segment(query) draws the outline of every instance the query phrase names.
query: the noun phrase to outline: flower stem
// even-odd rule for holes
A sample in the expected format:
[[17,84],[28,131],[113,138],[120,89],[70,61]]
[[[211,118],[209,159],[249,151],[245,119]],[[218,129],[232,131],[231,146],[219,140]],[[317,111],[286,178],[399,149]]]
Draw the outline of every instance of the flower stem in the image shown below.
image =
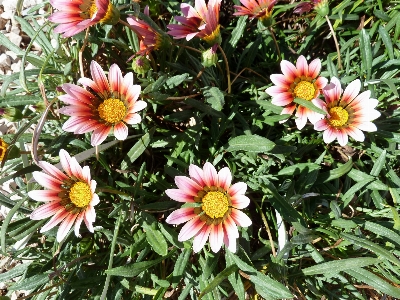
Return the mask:
[[339,46],[335,32],[331,23],[328,16],[326,15],[325,17],[331,32],[334,40],[338,57],[338,68],[341,69],[342,69],[341,57],[340,52]]
[[276,257],[276,253],[274,244],[271,233],[270,228],[265,217],[264,213],[263,213],[261,208],[257,202],[253,200],[252,200],[253,202],[256,206],[260,214],[268,235],[270,243],[273,256]]
[[269,33],[270,32],[274,42],[275,46],[276,49],[278,53],[279,61],[283,60],[282,59],[280,50],[275,36],[272,30],[272,27],[267,28],[269,29]]
[[201,53],[203,52],[197,49],[183,44],[179,44],[173,43],[173,45],[180,47],[182,47],[196,52]]
[[222,54],[225,62],[227,75],[228,87],[228,94],[232,93],[231,92],[231,86],[230,73],[228,61],[224,51],[223,51],[222,47],[218,44],[218,47]]
[[79,64],[81,77],[85,77],[83,65],[83,52],[87,44],[88,37],[89,31],[89,26],[86,30],[84,41],[82,46],[79,52]]

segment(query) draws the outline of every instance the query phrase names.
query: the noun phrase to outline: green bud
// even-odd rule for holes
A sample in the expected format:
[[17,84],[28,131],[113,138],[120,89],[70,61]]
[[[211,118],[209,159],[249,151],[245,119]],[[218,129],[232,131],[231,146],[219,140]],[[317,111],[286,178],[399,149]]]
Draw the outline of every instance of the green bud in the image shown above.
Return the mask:
[[150,60],[145,56],[137,56],[133,58],[132,64],[132,68],[135,73],[138,74],[144,75],[145,74],[150,70]]
[[214,46],[207,50],[202,53],[202,63],[204,67],[208,67],[215,66],[218,60],[218,57],[216,53],[217,45],[216,43]]

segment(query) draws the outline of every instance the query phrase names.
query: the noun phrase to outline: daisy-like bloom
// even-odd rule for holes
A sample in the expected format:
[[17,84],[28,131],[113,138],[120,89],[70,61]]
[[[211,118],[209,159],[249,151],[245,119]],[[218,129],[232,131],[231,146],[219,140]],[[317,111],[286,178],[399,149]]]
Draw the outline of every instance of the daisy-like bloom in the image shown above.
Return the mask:
[[93,131],[91,138],[91,144],[95,146],[100,144],[105,140],[112,129],[115,137],[119,140],[125,140],[128,135],[128,128],[126,124],[137,124],[141,122],[141,117],[137,112],[142,110],[147,106],[146,102],[137,100],[140,94],[141,89],[140,85],[133,85],[133,74],[130,72],[123,77],[120,69],[115,63],[109,68],[108,80],[100,65],[96,62],[92,60],[90,68],[93,79],[85,78],[81,78],[78,82],[82,84],[86,89],[76,85],[68,83],[63,84],[62,88],[67,94],[59,96],[60,100],[69,105],[64,107],[58,111],[71,117],[63,124],[63,130],[77,134],[81,134]]
[[184,3],[181,4],[181,10],[184,16],[175,16],[174,19],[182,24],[171,24],[166,27],[171,31],[167,32],[176,39],[186,38],[187,42],[196,36],[213,46],[216,43],[220,44],[222,40],[220,35],[219,14],[221,2],[223,0],[209,0],[207,7],[204,1],[205,0],[195,0],[195,8],[188,4]]
[[98,23],[115,25],[119,21],[120,15],[119,10],[108,0],[50,0],[51,5],[58,10],[49,17],[49,21],[60,24],[53,31],[57,33],[62,33],[63,37],[70,37],[84,30],[89,27]]
[[348,142],[348,135],[357,141],[364,141],[365,137],[363,131],[372,132],[377,130],[376,125],[371,122],[380,116],[380,112],[374,109],[378,104],[378,100],[370,98],[371,91],[367,90],[359,94],[361,86],[361,82],[357,79],[351,82],[343,92],[340,82],[336,77],[333,77],[330,84],[323,89],[323,93],[325,97],[325,102],[319,99],[316,105],[327,112],[325,118],[315,123],[314,126],[315,130],[324,131],[323,138],[327,144],[337,139],[341,146],[345,146]]
[[257,18],[262,21],[268,21],[271,17],[273,8],[277,1],[275,0],[240,0],[243,6],[235,5],[233,6],[237,11],[232,15],[239,16],[243,16],[247,15],[251,19]]
[[9,145],[2,139],[0,137],[0,162],[4,160],[5,154]]
[[190,206],[178,209],[171,213],[165,221],[170,224],[179,224],[187,222],[180,231],[178,238],[179,241],[186,241],[194,236],[193,250],[198,253],[204,246],[208,239],[212,250],[215,253],[219,251],[223,243],[227,246],[230,251],[236,252],[236,240],[239,236],[237,225],[244,227],[250,226],[252,222],[249,217],[240,210],[249,205],[250,199],[244,195],[248,186],[243,182],[239,182],[231,186],[232,176],[230,170],[226,167],[221,169],[218,173],[213,165],[207,162],[202,169],[195,165],[190,165],[189,170],[190,178],[185,176],[175,176],[175,182],[179,189],[170,189],[166,190],[166,194],[171,198],[176,201],[193,204]]
[[298,59],[295,67],[291,62],[282,59],[281,66],[282,74],[271,74],[270,79],[276,85],[267,88],[265,92],[272,96],[272,104],[285,107],[280,114],[292,114],[297,106],[296,117],[295,121],[298,129],[302,129],[305,125],[308,118],[312,124],[323,118],[323,115],[315,112],[305,107],[298,105],[292,101],[296,98],[300,98],[312,102],[315,106],[316,102],[316,98],[320,95],[321,89],[325,87],[328,81],[325,77],[318,76],[321,68],[321,63],[319,59],[314,59],[309,65],[304,56],[301,55]]
[[75,222],[75,235],[79,237],[79,229],[83,220],[90,233],[94,231],[92,223],[95,221],[96,215],[94,208],[99,202],[99,198],[95,191],[97,182],[91,179],[89,166],[81,167],[75,158],[71,158],[67,151],[61,149],[59,153],[60,162],[64,172],[61,171],[56,167],[44,161],[40,161],[38,166],[42,168],[43,172],[33,171],[33,178],[41,185],[47,189],[43,190],[35,190],[28,192],[29,197],[37,201],[46,202],[34,210],[29,217],[34,220],[39,220],[51,217],[51,219],[41,228],[40,232],[46,232],[61,223],[57,233],[57,241],[61,243]]
[[[140,40],[140,50],[136,54],[140,55],[144,55],[154,50],[158,50],[162,46],[163,42],[163,36],[156,30],[146,22],[135,17],[129,16],[127,20],[131,27],[135,32]],[[145,15],[149,16],[149,6],[146,6],[144,10]]]

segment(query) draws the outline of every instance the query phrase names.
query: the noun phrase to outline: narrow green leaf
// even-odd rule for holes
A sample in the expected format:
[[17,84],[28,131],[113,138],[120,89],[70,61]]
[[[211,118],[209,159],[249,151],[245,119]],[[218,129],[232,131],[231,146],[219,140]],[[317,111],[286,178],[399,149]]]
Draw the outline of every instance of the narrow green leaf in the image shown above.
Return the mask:
[[30,263],[31,262],[27,263],[20,264],[14,267],[8,271],[0,274],[0,282],[5,282],[21,275],[26,271],[30,264]]
[[393,242],[399,245],[400,245],[400,235],[395,232],[394,231],[383,226],[369,221],[366,221],[364,225],[364,227],[365,229],[374,233],[380,236],[381,236],[385,237],[389,239]]
[[172,285],[174,289],[178,284],[185,270],[191,254],[193,250],[189,249],[183,249],[182,253],[178,256],[178,258],[175,263],[174,268],[172,275]]
[[379,26],[379,33],[382,40],[386,47],[387,52],[390,59],[394,59],[394,55],[393,46],[390,36],[386,30],[383,26]]
[[225,117],[225,115],[221,112],[216,110],[209,105],[201,102],[197,100],[190,98],[189,98],[184,101],[187,103],[187,104],[209,115],[221,118]]
[[306,268],[302,270],[303,274],[307,276],[315,275],[320,274],[324,274],[328,275],[334,273],[338,273],[342,271],[351,270],[355,268],[368,266],[379,263],[380,259],[376,258],[366,257],[361,257],[355,258],[344,259],[326,262]]
[[256,135],[243,135],[232,138],[228,143],[228,147],[226,149],[226,151],[230,152],[243,150],[242,151],[261,153],[267,153],[275,147],[275,143],[266,138]]
[[154,133],[155,129],[156,128],[152,128],[152,129],[138,140],[135,144],[129,151],[127,154],[127,155],[129,158],[131,163],[133,163],[146,149],[150,142],[152,134]]
[[353,164],[352,160],[350,157],[349,161],[337,168],[320,174],[319,175],[317,182],[321,182],[325,183],[338,178],[349,172],[352,168],[352,164]]
[[[233,273],[228,276],[228,280],[231,284],[239,300],[245,300],[245,291],[243,283],[239,274],[237,273]],[[226,251],[225,254],[226,265],[229,266],[233,265],[235,263],[230,255],[229,256],[230,251]]]
[[311,101],[306,100],[299,98],[295,98],[293,102],[294,102],[311,110],[320,114],[326,115],[327,114],[326,111],[323,110],[314,105]]
[[356,245],[369,250],[373,253],[386,259],[399,266],[400,266],[400,260],[398,259],[391,253],[389,251],[374,243],[365,239],[357,237],[348,233],[347,233],[342,232],[341,235],[344,239]]
[[[4,220],[2,225],[1,228],[0,243],[1,241],[1,249],[2,253],[6,253],[6,235],[8,226],[11,221],[12,218],[19,208],[20,207],[22,206],[23,202],[25,202],[27,198],[27,197],[24,198],[19,200],[9,212]],[[0,277],[1,278],[1,274]]]
[[385,294],[389,295],[398,299],[400,299],[400,289],[392,285],[371,272],[368,271],[361,268],[355,268],[351,270],[346,270],[345,272],[356,279],[356,280],[361,281],[373,287],[379,291]]
[[130,265],[122,266],[106,270],[105,273],[114,276],[130,277],[134,277],[154,266],[158,264],[162,261],[168,258],[174,254],[176,250],[176,247],[175,249],[168,253],[167,255],[154,260],[138,262]]
[[387,151],[385,150],[384,149],[378,158],[374,163],[372,169],[370,173],[370,175],[374,176],[378,176],[380,172],[384,166],[386,159],[386,157]]
[[162,233],[158,230],[153,228],[145,222],[143,222],[143,227],[146,232],[146,239],[155,252],[162,256],[165,256],[168,252],[168,246],[166,241]]
[[40,286],[41,285],[45,284],[50,281],[48,274],[44,273],[46,274],[37,274],[31,277],[23,279],[23,280],[15,284],[8,288],[8,289],[13,291],[18,290],[32,290]]
[[224,48],[225,53],[228,58],[231,57],[231,56],[236,48],[236,46],[238,42],[242,36],[244,31],[246,27],[246,24],[247,16],[242,16],[238,18],[237,17],[237,22],[236,26],[232,31],[231,37],[228,42],[228,43]]
[[184,74],[177,75],[172,77],[167,80],[166,81],[165,83],[169,89],[171,89],[179,85],[185,80],[189,77],[189,75],[188,73],[184,73]]
[[360,38],[360,49],[362,62],[363,70],[367,74],[367,78],[365,79],[369,80],[371,79],[372,61],[372,54],[370,38],[368,32],[363,28],[360,32],[359,36]]
[[200,292],[199,299],[200,299],[206,294],[210,292],[216,288],[222,281],[226,279],[229,275],[238,270],[238,268],[236,265],[232,265],[228,267],[227,267],[215,277],[201,293]]
[[278,173],[278,175],[296,175],[300,174],[304,171],[310,172],[315,170],[319,170],[321,168],[318,164],[312,163],[300,163],[281,169]]
[[249,280],[255,284],[256,289],[259,294],[265,298],[276,298],[280,299],[293,298],[293,296],[290,292],[284,285],[279,282],[274,280],[268,276],[258,271],[256,275],[250,275]]

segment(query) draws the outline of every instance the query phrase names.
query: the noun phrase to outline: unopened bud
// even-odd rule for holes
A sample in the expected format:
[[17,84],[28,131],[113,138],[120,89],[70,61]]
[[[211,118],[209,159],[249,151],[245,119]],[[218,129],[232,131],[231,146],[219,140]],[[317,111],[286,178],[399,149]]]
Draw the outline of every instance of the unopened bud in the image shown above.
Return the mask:
[[218,60],[218,57],[216,53],[217,48],[217,44],[216,44],[207,50],[202,53],[202,63],[204,67],[208,67],[215,66]]
[[138,74],[144,75],[145,74],[150,70],[150,63],[149,59],[145,56],[137,56],[133,58],[132,64],[132,68],[135,73]]

